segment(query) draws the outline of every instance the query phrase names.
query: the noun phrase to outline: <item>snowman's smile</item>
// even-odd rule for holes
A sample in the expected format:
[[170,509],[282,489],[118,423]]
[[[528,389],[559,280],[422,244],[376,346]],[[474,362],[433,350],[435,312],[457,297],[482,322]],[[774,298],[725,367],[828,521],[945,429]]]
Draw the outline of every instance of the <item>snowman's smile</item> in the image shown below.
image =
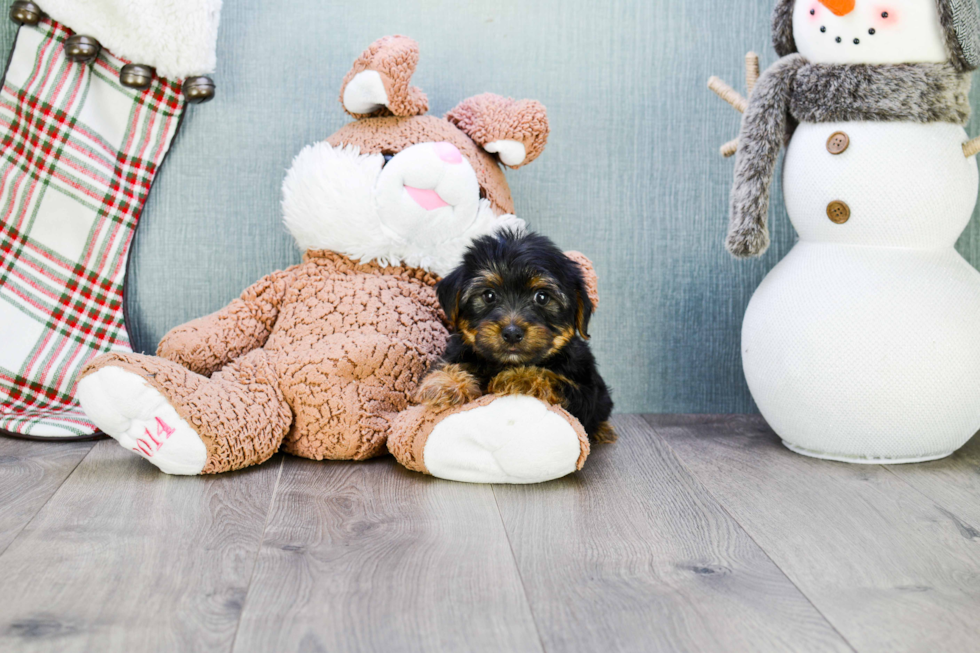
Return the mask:
[[[857,45],[861,45],[861,37],[865,35],[870,36],[877,34],[877,25],[886,23],[888,21],[894,21],[894,13],[888,9],[879,7],[876,11],[876,15],[874,19],[875,25],[859,27],[855,36],[853,30],[854,26],[843,24],[838,25],[830,32],[839,32],[832,37],[835,43],[843,44],[845,40]],[[855,8],[855,0],[819,0],[819,4],[824,5],[832,15],[838,18],[844,18],[853,12]],[[817,19],[822,23],[824,22],[818,14],[818,10],[815,5],[809,10],[810,20]],[[828,28],[826,24],[821,24],[819,30],[821,34],[828,34]],[[843,28],[852,27],[847,36],[842,35]],[[830,18],[838,24],[845,21],[835,20],[829,16],[824,16],[823,19]]]

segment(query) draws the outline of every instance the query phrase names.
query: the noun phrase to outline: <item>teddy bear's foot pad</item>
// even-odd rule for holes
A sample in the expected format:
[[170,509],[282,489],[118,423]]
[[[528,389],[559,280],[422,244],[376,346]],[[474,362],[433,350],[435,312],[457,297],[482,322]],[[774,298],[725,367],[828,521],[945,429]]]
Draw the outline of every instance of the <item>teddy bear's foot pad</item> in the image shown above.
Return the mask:
[[561,416],[536,399],[524,396],[500,397],[487,405],[451,415],[434,427],[425,445],[424,462],[430,474],[443,479],[475,483],[496,483],[519,484],[537,483],[559,478],[575,471],[582,452],[582,444],[574,428]]
[[142,456],[165,473],[180,475],[199,475],[206,464],[208,454],[205,444],[191,426],[179,416],[167,399],[138,375],[118,367],[106,366],[81,379],[77,387],[76,396],[87,415],[101,430],[115,439],[121,446]]

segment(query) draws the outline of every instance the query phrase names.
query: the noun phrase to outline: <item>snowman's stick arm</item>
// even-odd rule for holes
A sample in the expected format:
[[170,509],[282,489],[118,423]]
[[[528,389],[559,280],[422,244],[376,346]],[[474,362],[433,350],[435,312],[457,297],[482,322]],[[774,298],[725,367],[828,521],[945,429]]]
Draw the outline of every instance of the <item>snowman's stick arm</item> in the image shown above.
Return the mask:
[[748,101],[740,94],[729,85],[716,76],[711,76],[708,81],[708,87],[720,97],[741,113],[744,113],[748,105]]
[[736,154],[738,147],[739,142],[739,138],[736,138],[724,144],[720,148],[720,152],[723,157],[728,158]]
[[[716,76],[712,76],[708,81],[708,87],[737,110],[744,114],[748,106],[748,100],[736,91],[729,85]],[[760,68],[759,57],[756,53],[749,51],[745,57],[745,68],[747,95],[751,95],[760,76]],[[737,153],[739,139],[735,138],[721,146],[720,153],[727,158]]]
[[745,59],[746,73],[746,85],[747,95],[750,97],[760,76],[760,69],[759,56],[755,53],[750,51],[746,55]]
[[962,147],[963,149],[964,156],[968,158],[972,157],[980,153],[980,136],[964,143]]

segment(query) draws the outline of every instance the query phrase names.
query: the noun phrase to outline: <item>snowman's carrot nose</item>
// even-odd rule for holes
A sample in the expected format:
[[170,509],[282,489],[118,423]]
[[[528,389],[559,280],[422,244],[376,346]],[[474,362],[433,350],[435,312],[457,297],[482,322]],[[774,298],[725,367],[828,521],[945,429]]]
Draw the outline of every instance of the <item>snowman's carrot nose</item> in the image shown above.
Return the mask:
[[843,16],[848,14],[855,9],[855,0],[818,0],[837,16]]

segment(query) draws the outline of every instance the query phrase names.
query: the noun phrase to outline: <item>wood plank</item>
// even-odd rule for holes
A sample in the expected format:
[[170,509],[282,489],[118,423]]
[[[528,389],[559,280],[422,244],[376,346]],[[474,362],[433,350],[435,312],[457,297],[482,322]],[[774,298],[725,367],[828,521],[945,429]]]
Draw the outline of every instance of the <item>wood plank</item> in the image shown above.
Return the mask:
[[850,465],[806,458],[786,450],[761,418],[752,416],[648,416],[648,421],[692,472],[858,651],[977,650],[977,616],[980,606],[980,537],[955,516],[881,466]]
[[230,650],[280,468],[281,457],[247,471],[213,477],[177,477],[165,475],[111,441],[101,441],[0,558],[0,651],[97,651],[120,650],[159,651]]
[[889,466],[887,470],[917,489],[950,512],[955,518],[961,520],[965,534],[972,529],[974,536],[980,537],[980,437],[973,437],[964,447],[948,458],[927,463]]
[[94,445],[94,442],[42,442],[0,437],[0,554],[2,554],[21,531],[58,489]]
[[581,473],[541,486],[495,486],[495,492],[545,648],[552,651],[822,651],[851,650],[845,641],[688,472],[639,416],[620,416],[614,419],[621,438],[614,445],[596,446]]
[[308,651],[541,651],[539,642],[490,487],[449,482],[408,472],[387,458],[360,463],[318,462],[287,458],[236,641],[235,651],[303,650]]

